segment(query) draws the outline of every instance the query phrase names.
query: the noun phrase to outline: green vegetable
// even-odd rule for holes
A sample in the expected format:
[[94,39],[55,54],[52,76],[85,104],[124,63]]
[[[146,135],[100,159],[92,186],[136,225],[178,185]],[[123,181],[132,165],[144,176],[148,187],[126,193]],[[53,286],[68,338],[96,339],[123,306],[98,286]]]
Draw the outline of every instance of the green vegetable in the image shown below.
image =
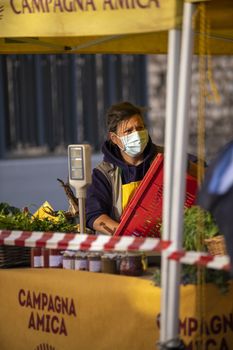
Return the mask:
[[[184,215],[184,238],[183,243],[184,249],[188,251],[192,250],[194,251],[198,251],[207,250],[204,244],[204,240],[207,239],[212,238],[220,234],[219,229],[214,219],[211,214],[207,211],[198,206],[193,206],[186,209]],[[219,270],[209,269],[205,269],[201,267],[194,266],[188,265],[182,265],[181,282],[183,284],[198,284],[198,271],[201,272],[204,277],[206,283],[213,283],[218,286],[222,293],[229,291],[229,286],[230,276],[228,272]]]
[[[209,212],[204,210],[198,206],[193,206],[186,209],[185,208],[184,219],[183,246],[186,251],[200,251],[205,249],[204,244],[204,239],[211,238],[216,236],[220,234],[218,227],[215,222],[212,216]],[[213,283],[219,288],[222,293],[225,293],[229,291],[230,281],[230,276],[229,272],[201,267],[185,264],[181,264],[181,284],[199,284],[198,277],[200,272],[204,278],[205,283]],[[156,268],[153,278],[155,285],[160,286],[161,280],[161,270]]]
[[40,231],[47,232],[45,231],[60,232],[77,232],[77,226],[69,221],[66,217],[64,212],[60,211],[56,212],[57,221],[54,221],[47,218],[43,219],[38,218],[33,216],[28,210],[21,210],[17,208],[11,206],[6,203],[0,203],[0,229],[12,230],[33,231]]
[[15,207],[11,206],[8,204],[4,202],[0,203],[0,211],[1,213],[6,215],[11,214],[15,214],[20,213],[20,209],[19,209]]
[[193,206],[186,209],[184,215],[184,234],[183,232],[184,241],[183,243],[185,250],[189,250],[200,251],[204,244],[204,239],[211,238],[219,234],[219,230],[212,216],[209,212],[204,210],[198,206]]

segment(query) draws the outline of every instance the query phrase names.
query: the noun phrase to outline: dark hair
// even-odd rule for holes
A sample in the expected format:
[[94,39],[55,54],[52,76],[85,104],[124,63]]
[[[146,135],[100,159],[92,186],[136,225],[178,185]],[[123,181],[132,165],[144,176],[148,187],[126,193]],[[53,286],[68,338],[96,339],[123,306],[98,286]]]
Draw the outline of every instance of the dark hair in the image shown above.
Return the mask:
[[117,127],[120,122],[128,119],[132,116],[136,114],[141,116],[143,120],[143,115],[144,109],[140,107],[136,106],[129,102],[125,101],[112,105],[108,110],[106,116],[107,126],[107,130],[110,132],[116,132]]

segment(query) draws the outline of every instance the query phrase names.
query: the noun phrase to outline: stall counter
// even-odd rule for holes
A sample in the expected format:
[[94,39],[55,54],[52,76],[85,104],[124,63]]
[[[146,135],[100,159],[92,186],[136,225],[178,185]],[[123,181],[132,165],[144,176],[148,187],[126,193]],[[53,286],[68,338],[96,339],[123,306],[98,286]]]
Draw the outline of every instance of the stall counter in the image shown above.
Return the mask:
[[[0,338],[1,350],[93,350],[158,350],[156,344],[159,340],[159,326],[161,289],[155,286],[152,280],[143,278],[58,269],[17,269],[0,270]],[[233,350],[233,291],[232,284],[229,293],[224,296],[215,285],[205,285],[205,312],[197,317],[197,307],[196,303],[197,287],[191,285],[181,286],[180,331],[180,335],[187,345],[187,349],[193,350],[197,348],[197,330],[199,326],[204,334],[204,349],[213,350]]]

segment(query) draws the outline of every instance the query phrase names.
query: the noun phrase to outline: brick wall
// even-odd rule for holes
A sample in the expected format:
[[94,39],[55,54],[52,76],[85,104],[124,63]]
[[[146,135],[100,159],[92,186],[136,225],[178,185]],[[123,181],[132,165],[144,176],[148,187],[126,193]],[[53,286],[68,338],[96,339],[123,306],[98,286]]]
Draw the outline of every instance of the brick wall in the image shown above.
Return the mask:
[[[233,138],[233,57],[220,56],[222,57],[211,57],[213,78],[220,96],[220,103],[218,104],[214,101],[206,100],[205,119],[205,152],[207,161],[211,160],[216,154],[220,148]],[[150,120],[152,138],[155,143],[164,144],[165,109],[166,85],[166,70],[167,58],[163,55],[157,56],[148,55],[148,97],[149,111],[148,115]],[[199,91],[198,57],[194,57],[192,64],[192,81],[189,120],[189,140],[188,151],[197,155],[197,123]],[[208,92],[210,86],[207,84]]]

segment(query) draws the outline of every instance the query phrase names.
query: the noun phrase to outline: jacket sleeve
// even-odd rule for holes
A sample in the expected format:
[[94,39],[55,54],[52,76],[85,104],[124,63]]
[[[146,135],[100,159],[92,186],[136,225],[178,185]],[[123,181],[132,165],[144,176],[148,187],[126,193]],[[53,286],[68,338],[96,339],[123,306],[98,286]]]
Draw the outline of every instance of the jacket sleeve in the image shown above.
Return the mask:
[[92,178],[92,184],[88,187],[87,191],[86,210],[86,227],[93,229],[93,223],[100,215],[105,214],[109,215],[111,218],[112,206],[112,192],[111,185],[106,177],[102,172],[97,169],[93,169]]

